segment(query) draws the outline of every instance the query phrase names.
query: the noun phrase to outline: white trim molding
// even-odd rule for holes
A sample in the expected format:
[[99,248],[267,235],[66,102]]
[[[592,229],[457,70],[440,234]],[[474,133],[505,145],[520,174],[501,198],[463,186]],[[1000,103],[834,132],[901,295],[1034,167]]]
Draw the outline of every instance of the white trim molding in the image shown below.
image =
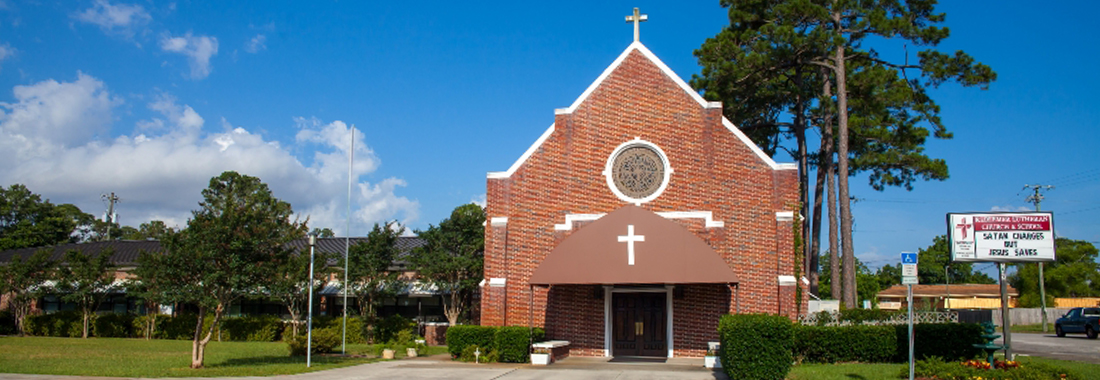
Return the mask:
[[[691,219],[696,218],[703,219],[705,228],[724,228],[724,221],[714,220],[712,211],[668,211],[666,212],[657,212],[658,215],[668,219]],[[597,220],[603,217],[607,213],[600,213],[598,214],[566,214],[564,224],[555,224],[554,229],[558,231],[568,231],[574,229],[573,222],[592,221]]]
[[549,137],[555,131],[555,125],[551,124],[547,130],[535,141],[533,145],[529,147],[521,157],[505,172],[489,172],[486,177],[490,179],[499,178],[508,178],[518,170],[525,162]]
[[[554,115],[571,114],[622,64],[632,51],[637,50],[656,66],[704,109],[717,108],[721,106],[720,102],[708,102],[647,48],[641,42],[635,41],[622,52],[611,65],[607,67],[595,81],[574,101],[570,107],[556,109]],[[722,121],[723,125],[743,143],[749,147],[758,158],[774,170],[796,170],[798,165],[789,163],[778,164],[766,154],[737,127],[723,116]],[[486,178],[508,178],[536,151],[555,129],[553,124],[506,172],[489,172]]]
[[792,211],[779,211],[781,212],[776,212],[776,220],[782,222],[786,222],[793,221],[794,219],[794,212]]
[[779,286],[791,286],[796,285],[797,281],[794,276],[786,275],[780,275],[779,277],[778,275],[778,280]]
[[492,217],[490,223],[493,227],[497,227],[506,226],[508,221],[508,217]]
[[488,283],[490,287],[502,287],[506,286],[506,278],[490,278]]

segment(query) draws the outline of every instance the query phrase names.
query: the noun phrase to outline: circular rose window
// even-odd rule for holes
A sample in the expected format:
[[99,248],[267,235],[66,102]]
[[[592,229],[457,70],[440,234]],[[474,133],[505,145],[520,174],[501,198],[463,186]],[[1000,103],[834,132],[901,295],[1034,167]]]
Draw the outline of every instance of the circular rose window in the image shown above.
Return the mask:
[[604,173],[607,178],[609,186],[619,198],[629,202],[636,203],[646,202],[655,198],[663,191],[667,183],[671,170],[663,153],[660,149],[651,143],[640,140],[634,140],[620,146],[610,157]]

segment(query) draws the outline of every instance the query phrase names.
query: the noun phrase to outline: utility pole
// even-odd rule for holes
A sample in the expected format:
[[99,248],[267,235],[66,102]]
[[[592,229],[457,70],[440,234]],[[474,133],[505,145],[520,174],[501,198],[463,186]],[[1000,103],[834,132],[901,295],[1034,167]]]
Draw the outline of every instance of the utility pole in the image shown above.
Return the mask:
[[119,198],[114,194],[116,193],[111,192],[110,195],[104,194],[100,196],[104,201],[108,202],[108,210],[105,218],[106,224],[107,222],[106,240],[110,240],[110,232],[112,223],[116,223],[116,219],[114,215],[114,207],[115,203],[119,202]]
[[[1045,296],[1045,282],[1043,270],[1045,266],[1043,262],[1038,262],[1039,278],[1039,282],[1041,301],[1041,316],[1042,330],[1045,334],[1048,332]],[[1036,212],[1040,211],[1040,205],[1044,197],[1039,191],[1044,190],[1048,191],[1055,188],[1051,185],[1028,185],[1026,183],[1023,189],[1026,190],[1030,189],[1033,190],[1033,194],[1024,199],[1026,202],[1033,203]]]

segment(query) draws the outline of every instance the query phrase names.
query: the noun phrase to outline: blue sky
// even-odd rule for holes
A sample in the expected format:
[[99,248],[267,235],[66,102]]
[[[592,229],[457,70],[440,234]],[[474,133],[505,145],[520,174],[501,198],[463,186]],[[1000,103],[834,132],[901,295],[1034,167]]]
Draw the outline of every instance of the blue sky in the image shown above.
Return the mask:
[[[485,199],[485,172],[506,170],[553,121],[553,109],[568,106],[632,41],[632,27],[622,20],[636,6],[650,17],[642,26],[642,42],[685,80],[700,71],[692,52],[728,22],[717,1],[693,2],[341,2],[152,2],[143,0],[54,2],[0,0],[0,161],[0,184],[23,183],[57,203],[73,203],[98,216],[105,209],[99,195],[113,191],[122,199],[118,212],[123,224],[135,226],[152,218],[183,226],[210,177],[231,169],[260,177],[315,226],[345,231],[348,126],[357,128],[353,235],[363,235],[374,221],[397,220],[416,230],[440,221],[458,204]],[[863,177],[853,178],[856,254],[872,267],[897,262],[898,253],[927,246],[935,235],[946,233],[945,213],[1029,207],[1018,193],[1024,184],[1054,184],[1042,208],[1053,211],[1059,235],[1100,242],[1100,225],[1093,216],[1100,210],[1100,154],[1096,154],[1100,76],[1095,69],[1097,32],[1088,17],[1100,10],[1093,2],[1043,9],[1016,0],[992,5],[957,1],[941,5],[953,34],[939,49],[963,49],[998,72],[1000,78],[986,91],[949,85],[933,92],[954,140],[928,142],[927,154],[949,161],[951,180],[916,184],[916,190],[872,191]],[[901,41],[875,41],[886,59],[903,60]]]

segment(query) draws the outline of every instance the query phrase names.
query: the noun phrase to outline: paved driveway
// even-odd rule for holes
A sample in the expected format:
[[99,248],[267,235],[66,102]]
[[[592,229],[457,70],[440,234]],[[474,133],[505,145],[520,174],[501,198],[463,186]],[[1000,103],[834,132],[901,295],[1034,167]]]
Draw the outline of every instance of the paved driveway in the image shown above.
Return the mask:
[[[1083,334],[1069,334],[1061,339],[1052,334],[1014,333],[1012,337],[1013,350],[1014,354],[1021,354],[1067,360],[1082,361],[1100,364],[1100,339],[1096,340],[1087,339]],[[998,338],[997,343],[1001,344],[1002,340]]]
[[[416,380],[443,379],[525,380],[548,379],[644,379],[703,380],[728,379],[719,371],[711,371],[702,367],[702,359],[675,360],[671,363],[607,363],[604,359],[570,358],[549,366],[538,366],[507,364],[487,364],[477,365],[433,358],[381,362],[304,374],[259,378],[217,378],[217,380],[254,380],[261,379],[284,380],[362,380],[385,379]],[[76,380],[104,380],[108,378],[37,375],[0,374],[1,380],[42,380],[53,379]]]

